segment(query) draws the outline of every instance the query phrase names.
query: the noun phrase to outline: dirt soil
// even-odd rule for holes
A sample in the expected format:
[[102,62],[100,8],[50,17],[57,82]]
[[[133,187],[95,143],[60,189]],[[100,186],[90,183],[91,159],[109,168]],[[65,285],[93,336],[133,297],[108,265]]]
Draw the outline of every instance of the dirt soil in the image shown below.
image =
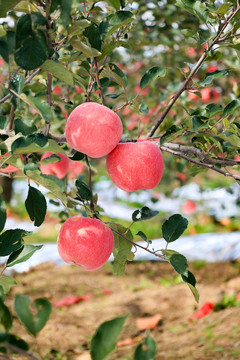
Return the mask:
[[[205,302],[211,302],[216,303],[221,297],[223,293],[232,294],[240,292],[240,262],[207,264],[196,270],[197,264],[191,264],[190,269],[195,275],[197,279],[197,285],[200,295],[200,302],[197,306],[187,285],[183,283],[176,283],[176,273],[166,264],[155,262],[133,263],[128,265],[126,277],[117,277],[113,275],[109,264],[96,272],[87,272],[79,268],[67,265],[58,267],[51,263],[45,263],[23,274],[15,274],[18,285],[12,289],[8,303],[13,309],[13,299],[16,294],[27,294],[33,299],[40,297],[46,297],[52,304],[67,295],[78,295],[93,294],[92,298],[67,307],[58,308],[54,307],[49,321],[43,330],[39,334],[36,340],[28,334],[24,327],[15,318],[14,325],[14,332],[30,343],[35,352],[40,359],[75,360],[89,360],[89,341],[99,325],[104,321],[109,320],[115,317],[130,313],[119,339],[134,338],[139,332],[136,326],[136,319],[161,314],[163,318],[151,332],[157,344],[157,354],[156,359],[181,359],[188,360],[192,359],[205,360],[221,359],[231,360],[240,359],[240,307],[230,307],[217,312],[213,312],[198,320],[191,322],[190,318],[197,309]],[[111,355],[110,359],[130,360],[138,343],[144,335],[143,331],[134,344],[120,347]],[[15,359],[24,359],[18,355]]]

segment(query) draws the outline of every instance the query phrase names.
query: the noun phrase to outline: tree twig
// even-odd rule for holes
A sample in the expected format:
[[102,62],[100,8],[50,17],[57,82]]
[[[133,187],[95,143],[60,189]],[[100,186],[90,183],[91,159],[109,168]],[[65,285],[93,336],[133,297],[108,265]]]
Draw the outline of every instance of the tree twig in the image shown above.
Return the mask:
[[92,178],[92,174],[91,167],[89,162],[88,157],[89,156],[85,155],[85,159],[88,169],[89,184],[89,188],[91,192],[92,196],[90,202],[90,208],[93,213],[95,212],[95,208],[93,200],[93,195]]
[[[177,92],[172,98],[169,103],[164,110],[159,118],[155,123],[150,130],[147,135],[149,137],[153,136],[155,132],[164,120],[166,116],[167,115],[174,104],[180,96],[188,87],[188,85],[194,75],[200,67],[206,58],[207,58],[208,54],[207,52],[204,52],[199,59],[195,65],[192,69],[179,90]],[[208,51],[212,49],[212,48],[219,40],[222,34],[226,28],[233,17],[237,14],[240,9],[238,6],[237,9],[229,15],[229,16],[226,20],[225,24],[219,29],[218,33],[214,39],[212,41],[208,48]]]
[[96,79],[99,91],[100,91],[101,101],[102,99],[102,101],[103,106],[105,102],[104,99],[103,93],[100,83],[100,81],[98,67],[97,58],[94,58],[94,62],[96,70]]

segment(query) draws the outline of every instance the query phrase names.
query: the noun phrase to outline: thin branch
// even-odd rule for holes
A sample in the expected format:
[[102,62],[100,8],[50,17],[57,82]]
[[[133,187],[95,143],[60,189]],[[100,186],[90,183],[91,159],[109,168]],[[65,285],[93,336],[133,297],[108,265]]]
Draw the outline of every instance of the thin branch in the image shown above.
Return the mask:
[[8,121],[7,128],[8,130],[13,129],[13,126],[15,115],[16,106],[12,104],[11,103],[11,108]]
[[103,93],[100,83],[100,81],[98,67],[97,58],[94,58],[94,62],[96,70],[96,79],[99,91],[100,91],[101,101],[102,99],[102,101],[103,106],[105,102],[104,99]]
[[115,233],[122,237],[133,245],[133,246],[138,247],[156,256],[157,257],[162,258],[160,259],[165,260],[164,256],[157,254],[156,251],[152,251],[148,249],[148,247],[141,246],[139,243],[135,243],[135,242],[129,239],[123,234],[114,229],[109,226],[110,229]]
[[[166,108],[164,110],[159,118],[155,123],[147,135],[149,137],[153,136],[155,132],[164,120],[166,116],[167,115],[174,104],[180,96],[188,87],[188,85],[191,80],[193,76],[198,70],[208,55],[205,51],[201,56],[200,58],[192,69],[179,90],[177,92],[170,101]],[[232,12],[226,20],[225,24],[219,29],[218,33],[214,39],[212,41],[208,48],[208,51],[211,50],[214,45],[218,42],[223,32],[226,28],[231,20],[237,13],[240,9],[239,7],[233,12]]]
[[16,352],[20,354],[24,355],[29,358],[33,360],[39,360],[39,358],[33,355],[33,354],[23,350],[18,347],[15,346],[11,344],[6,343],[8,344],[4,344],[5,347],[14,352]]
[[85,155],[85,159],[88,169],[89,184],[89,188],[91,192],[92,196],[90,202],[90,208],[93,213],[95,212],[95,208],[93,200],[93,195],[92,178],[92,174],[91,167],[89,162],[88,157],[89,156]]

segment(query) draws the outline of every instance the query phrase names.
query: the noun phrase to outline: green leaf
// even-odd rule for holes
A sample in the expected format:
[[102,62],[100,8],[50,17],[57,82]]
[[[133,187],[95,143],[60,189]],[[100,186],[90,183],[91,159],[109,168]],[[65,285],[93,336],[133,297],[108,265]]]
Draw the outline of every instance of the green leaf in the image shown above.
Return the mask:
[[9,51],[8,47],[7,38],[5,35],[4,37],[0,37],[0,54],[4,60],[4,61],[8,63],[9,61]]
[[97,57],[101,55],[101,52],[89,46],[78,40],[71,40],[70,42],[73,47],[78,50],[79,50],[88,57],[92,58],[93,57]]
[[146,86],[154,80],[159,77],[164,77],[166,74],[166,69],[161,67],[156,66],[150,69],[145,73],[141,79],[140,84],[141,89],[145,88]]
[[[120,276],[124,275],[125,271],[125,268],[127,260],[133,260],[134,255],[133,254],[131,250],[132,249],[132,245],[131,241],[133,241],[133,236],[130,229],[126,228],[123,226],[119,224],[111,224],[111,229],[116,231],[113,231],[114,237],[114,246],[113,253],[114,257],[113,266],[113,271],[115,275]],[[117,231],[118,233],[114,232]],[[122,234],[123,236],[120,235]]]
[[186,257],[178,253],[171,255],[169,259],[170,263],[173,267],[177,273],[182,274],[184,274],[186,271],[188,267],[187,261]]
[[196,302],[198,303],[199,301],[199,294],[197,289],[192,285],[188,283],[187,284],[191,291],[194,297]]
[[133,260],[135,255],[131,251],[127,249],[122,249],[124,250],[119,250],[114,258],[113,264],[113,271],[114,275],[121,276],[123,276],[125,273],[125,269],[127,261],[131,261]]
[[178,136],[183,130],[179,128],[175,125],[173,125],[169,128],[168,128],[166,132],[161,136],[160,141],[160,145],[163,145],[166,141],[170,141],[170,139],[174,139],[174,137]]
[[15,299],[14,307],[18,317],[23,324],[30,333],[35,337],[39,331],[44,327],[46,323],[49,318],[51,311],[51,304],[47,299],[41,298],[34,300],[33,305],[35,309],[34,314],[30,311],[30,300],[27,295],[22,295],[18,294]]
[[61,200],[64,205],[67,205],[67,198],[65,194],[66,187],[63,181],[52,175],[46,175],[42,174],[39,168],[34,164],[27,164],[29,165],[25,165],[24,170],[27,177],[28,177],[37,183],[43,186],[49,190],[54,196],[60,200]]
[[5,17],[5,16],[9,10],[13,8],[16,4],[17,4],[22,0],[0,0],[0,16],[1,18]]
[[[6,127],[8,122],[8,118],[5,116],[0,115],[0,129],[4,129]],[[0,46],[1,48],[1,43]]]
[[41,153],[41,154],[46,152],[59,153],[64,153],[65,151],[53,140],[48,138],[42,134],[37,133],[32,135],[24,136],[20,137],[13,142],[11,146],[11,151],[14,155],[19,154],[26,154],[36,152]]
[[230,2],[226,2],[226,3],[221,4],[217,10],[215,12],[216,14],[225,15],[228,10],[232,5]]
[[38,164],[42,164],[44,165],[49,164],[53,164],[57,162],[61,161],[61,160],[60,156],[56,155],[57,154],[52,154],[52,155],[48,157],[43,159],[44,160],[39,161]]
[[206,23],[209,21],[209,17],[207,8],[206,8],[205,4],[198,0],[197,1],[193,0],[177,0],[176,3],[176,5],[182,8],[196,16],[203,22]]
[[85,19],[80,19],[82,20],[75,21],[75,22],[71,24],[71,26],[68,30],[69,35],[72,36],[81,34],[82,30],[88,27],[92,24],[89,20]]
[[12,316],[7,306],[4,304],[2,299],[0,297],[0,321],[1,325],[5,328],[5,331],[9,331],[12,326]]
[[60,0],[61,14],[60,18],[60,22],[66,27],[72,22],[71,14],[72,6],[72,0]]
[[110,25],[113,26],[119,26],[125,24],[126,20],[129,20],[133,18],[133,13],[129,11],[120,10],[115,13],[109,16],[108,19]]
[[140,236],[144,241],[147,241],[147,237],[146,234],[141,231],[138,231],[138,233],[136,235]]
[[181,274],[181,276],[184,282],[191,284],[194,288],[196,284],[196,280],[194,275],[188,270],[187,270],[185,274]]
[[106,1],[110,4],[117,10],[120,8],[120,0],[108,0]]
[[148,114],[149,110],[148,106],[146,104],[142,103],[140,106],[139,111],[140,109],[140,112],[144,114]]
[[232,100],[224,109],[223,113],[223,117],[225,117],[236,111],[240,106],[240,100],[238,99],[234,100]]
[[99,51],[101,51],[102,44],[101,35],[99,31],[99,27],[94,23],[92,23],[91,26],[88,27],[84,30],[83,35],[88,39],[89,43],[90,44],[92,48],[96,49]]
[[33,120],[28,118],[24,118],[26,117],[22,118],[18,118],[14,120],[14,124],[15,134],[20,133],[23,135],[29,135],[36,132],[37,128],[35,125]]
[[40,226],[44,221],[47,209],[47,203],[45,198],[43,194],[37,189],[33,187],[29,186],[28,195],[25,204],[26,209],[31,220],[34,221],[34,225],[36,226]]
[[124,80],[126,86],[128,85],[128,81],[127,77],[123,71],[115,64],[113,63],[109,63],[109,65],[113,73],[114,73]]
[[0,279],[1,281],[1,285],[0,285],[3,289],[4,293],[7,295],[9,292],[12,286],[15,286],[17,284],[15,279],[9,276],[1,276]]
[[178,239],[187,228],[188,224],[188,220],[180,215],[181,214],[174,214],[167,220],[166,220],[162,226],[162,230],[163,238],[169,243],[174,241]]
[[203,122],[200,117],[196,116],[193,116],[192,120],[193,130],[195,132],[197,132],[198,129],[202,127],[206,126],[206,122]]
[[211,72],[206,73],[206,76],[204,80],[200,84],[201,86],[205,86],[211,84],[213,80],[221,78],[224,78],[227,74],[228,76],[229,70],[227,69],[223,70],[218,70]]
[[4,228],[6,220],[6,205],[4,201],[2,199],[0,195],[0,233]]
[[156,344],[155,340],[151,337],[149,331],[148,331],[147,335],[144,339],[142,343],[137,346],[135,351],[134,354],[134,360],[151,360],[155,359],[156,354],[157,350]]
[[90,347],[90,351],[92,360],[104,360],[113,352],[116,347],[117,339],[121,332],[123,327],[124,323],[129,315],[126,316],[115,318],[109,321],[107,321],[101,324],[93,336],[91,340]]
[[24,262],[30,258],[36,251],[41,249],[43,245],[35,245],[25,244],[22,248],[17,251],[14,252],[9,256],[6,267],[11,267],[19,263]]
[[14,346],[25,351],[27,351],[29,348],[28,344],[22,339],[16,335],[14,334],[4,333],[0,333],[0,343],[6,343]]
[[137,210],[133,212],[132,216],[132,220],[135,222],[145,220],[147,220],[157,215],[159,212],[155,210],[152,210],[147,207],[143,207],[141,210]]
[[86,200],[91,200],[92,196],[92,194],[87,184],[82,181],[83,180],[77,179],[79,180],[76,180],[75,184],[77,188],[77,192],[81,199]]
[[74,86],[73,74],[61,64],[56,62],[52,60],[47,60],[39,67],[42,69],[46,71],[67,84],[71,86]]
[[84,154],[79,152],[75,152],[73,156],[71,157],[70,158],[70,159],[76,161],[85,159],[84,158]]
[[35,31],[32,27],[32,20],[30,14],[27,14],[20,17],[17,23],[16,32],[16,43],[15,60],[18,66],[20,66],[26,70],[31,70],[35,69],[44,63],[47,58],[49,54],[49,50],[47,42],[45,33],[39,29]]
[[199,29],[198,33],[200,45],[202,45],[206,43],[209,39],[211,36],[210,31],[208,30]]
[[46,102],[36,97],[30,96],[27,98],[32,102],[34,107],[45,121],[52,122],[53,120],[53,116],[52,111],[50,105]]
[[0,235],[0,256],[6,256],[13,252],[18,250],[23,246],[24,242],[22,238],[23,237],[28,235],[31,233],[21,229],[10,229],[12,230],[7,230]]

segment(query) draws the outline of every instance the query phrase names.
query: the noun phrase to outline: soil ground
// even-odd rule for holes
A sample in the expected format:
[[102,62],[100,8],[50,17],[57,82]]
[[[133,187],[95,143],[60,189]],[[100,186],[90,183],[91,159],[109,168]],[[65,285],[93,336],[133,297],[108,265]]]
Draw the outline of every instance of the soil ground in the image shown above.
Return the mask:
[[[95,272],[87,272],[79,268],[67,265],[58,267],[51,263],[44,263],[23,274],[15,274],[18,285],[12,288],[8,303],[13,309],[13,299],[16,294],[27,294],[33,299],[40,297],[46,297],[52,304],[66,295],[78,295],[93,294],[92,298],[67,307],[58,308],[54,307],[50,318],[45,327],[39,334],[36,340],[31,337],[15,317],[14,324],[14,332],[30,343],[35,352],[40,359],[75,360],[89,360],[89,341],[99,325],[104,321],[109,320],[115,317],[130,313],[119,339],[134,337],[138,332],[136,325],[136,319],[161,314],[163,320],[150,332],[157,344],[157,354],[156,359],[212,360],[219,359],[233,360],[240,359],[240,307],[230,307],[217,312],[212,312],[206,316],[193,322],[189,321],[194,312],[205,302],[217,302],[224,293],[231,295],[240,291],[240,262],[210,264],[196,263],[190,265],[190,270],[195,274],[197,281],[197,287],[200,294],[200,302],[197,306],[187,285],[179,282],[175,273],[167,264],[156,262],[129,263],[125,277],[117,277],[112,274],[110,263]],[[140,340],[134,344],[117,348],[109,359],[132,360],[134,350]],[[23,356],[16,356],[15,359],[23,359]],[[145,335],[141,332],[140,339]]]

